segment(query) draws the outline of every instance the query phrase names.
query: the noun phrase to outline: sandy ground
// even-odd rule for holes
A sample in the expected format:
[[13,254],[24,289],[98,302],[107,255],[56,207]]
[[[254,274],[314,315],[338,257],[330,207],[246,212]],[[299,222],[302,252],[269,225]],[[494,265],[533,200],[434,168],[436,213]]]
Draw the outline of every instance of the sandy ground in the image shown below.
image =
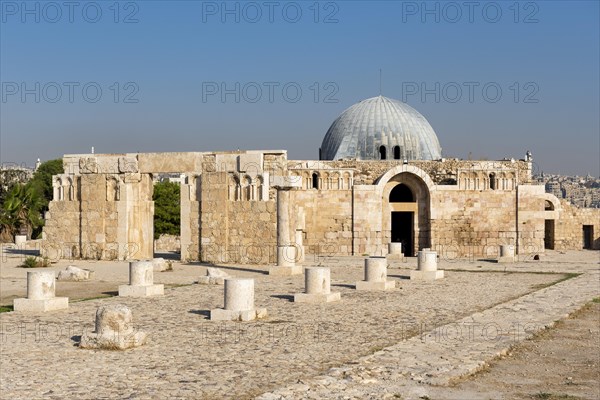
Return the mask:
[[[279,278],[266,275],[266,266],[226,265],[220,267],[237,276],[256,278],[256,305],[268,308],[269,316],[266,320],[250,323],[215,323],[207,319],[210,309],[222,307],[223,286],[192,284],[205,272],[206,266],[174,264],[174,271],[155,273],[155,282],[170,286],[161,298],[133,299],[114,297],[76,302],[72,300],[111,295],[128,280],[128,264],[124,262],[61,261],[50,268],[57,271],[71,264],[96,271],[95,281],[75,283],[57,282],[57,295],[70,296],[72,303],[69,309],[35,316],[12,313],[0,313],[2,330],[0,354],[0,398],[22,399],[109,398],[246,398],[314,376],[334,367],[373,353],[427,330],[494,307],[551,285],[569,273],[598,272],[600,252],[583,251],[567,253],[550,252],[539,261],[524,260],[514,264],[498,264],[480,260],[442,260],[439,267],[446,270],[446,278],[432,283],[419,283],[405,279],[416,265],[416,259],[393,262],[387,274],[396,281],[397,289],[389,293],[368,293],[354,291],[353,284],[362,278],[363,257],[344,257],[310,258],[304,265],[326,265],[332,269],[332,290],[342,292],[342,302],[323,305],[305,305],[289,302],[292,295],[303,290],[303,277]],[[597,400],[593,387],[600,386],[596,372],[600,355],[598,344],[597,306],[544,335],[516,347],[511,356],[498,361],[486,371],[453,387],[430,392],[429,399],[491,399],[544,398],[566,394]],[[123,352],[86,351],[76,348],[77,336],[92,328],[94,312],[101,304],[125,304],[133,310],[136,325],[150,335],[151,341],[147,346]],[[0,304],[10,304],[13,298],[26,295],[26,269],[20,268],[24,255],[8,251],[3,254],[0,270]]]
[[429,396],[431,400],[509,399],[528,399],[569,400],[584,399],[595,400],[600,399],[600,303],[591,303],[569,318],[560,321],[555,327],[537,336],[514,347],[508,355],[494,362],[484,371],[450,388],[433,390]]

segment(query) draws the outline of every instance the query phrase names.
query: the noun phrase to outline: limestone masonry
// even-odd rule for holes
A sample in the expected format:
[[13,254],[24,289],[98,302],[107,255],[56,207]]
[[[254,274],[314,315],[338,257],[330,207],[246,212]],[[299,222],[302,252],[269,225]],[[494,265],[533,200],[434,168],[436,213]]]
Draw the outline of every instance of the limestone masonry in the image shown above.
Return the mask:
[[[54,197],[46,217],[43,252],[49,258],[74,258],[116,260],[153,259],[153,174],[181,174],[181,260],[219,263],[276,264],[271,273],[283,275],[301,273],[300,263],[310,254],[325,256],[365,255],[380,256],[388,254],[388,249],[400,249],[405,256],[416,256],[418,251],[429,248],[441,257],[474,257],[497,258],[500,245],[514,245],[515,257],[532,257],[550,249],[600,249],[600,209],[581,209],[545,192],[544,186],[532,182],[532,159],[529,151],[523,160],[479,161],[451,159],[411,159],[439,153],[440,148],[429,127],[424,135],[423,118],[415,109],[404,110],[404,119],[397,120],[377,110],[381,103],[401,108],[397,102],[377,98],[368,100],[360,109],[376,123],[359,125],[344,120],[346,113],[335,121],[335,142],[327,135],[323,145],[330,149],[319,154],[336,154],[336,145],[359,157],[334,160],[288,160],[285,150],[214,152],[95,154],[64,155],[64,173],[53,177]],[[377,126],[389,134],[383,135],[369,131]],[[421,128],[416,129],[406,118],[419,122]]]

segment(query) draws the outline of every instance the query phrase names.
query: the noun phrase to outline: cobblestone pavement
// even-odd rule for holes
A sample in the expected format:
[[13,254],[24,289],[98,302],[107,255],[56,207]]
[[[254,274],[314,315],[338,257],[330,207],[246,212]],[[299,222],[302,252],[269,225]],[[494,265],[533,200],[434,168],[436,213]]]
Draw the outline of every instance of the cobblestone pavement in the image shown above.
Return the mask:
[[[0,398],[20,399],[183,398],[250,398],[265,393],[262,398],[378,398],[399,392],[418,397],[431,384],[445,384],[455,378],[472,372],[511,345],[563,316],[598,294],[598,266],[591,254],[582,258],[579,268],[566,263],[564,270],[583,272],[581,276],[544,288],[564,276],[527,272],[561,270],[560,265],[550,268],[548,262],[507,268],[507,272],[472,273],[469,269],[479,270],[477,262],[454,262],[456,271],[448,271],[445,279],[430,283],[405,280],[415,260],[391,265],[388,275],[397,282],[397,291],[383,293],[356,292],[351,285],[363,277],[361,257],[322,260],[332,268],[332,290],[342,292],[341,302],[318,305],[290,303],[290,296],[303,290],[303,277],[278,278],[265,275],[260,268],[227,269],[233,275],[256,277],[256,306],[267,307],[270,316],[265,320],[247,323],[207,321],[208,310],[223,306],[223,286],[192,285],[166,289],[164,297],[140,299],[115,297],[72,303],[68,310],[33,315],[0,313]],[[92,330],[95,311],[99,305],[123,303],[133,309],[135,326],[149,334],[149,345],[122,352],[83,350],[76,346],[77,338],[86,330]],[[492,269],[500,266],[488,263],[481,268]]]

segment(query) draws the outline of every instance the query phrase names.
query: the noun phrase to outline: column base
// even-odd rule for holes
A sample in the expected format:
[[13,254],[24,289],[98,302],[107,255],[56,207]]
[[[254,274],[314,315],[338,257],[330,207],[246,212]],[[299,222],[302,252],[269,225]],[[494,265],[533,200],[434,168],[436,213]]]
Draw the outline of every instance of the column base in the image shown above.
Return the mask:
[[280,276],[284,276],[301,275],[303,272],[303,266],[299,265],[296,265],[292,266],[273,266],[269,268],[269,275]]
[[444,278],[444,272],[443,270],[431,271],[424,271],[414,270],[410,272],[410,279],[413,280],[431,281]]
[[95,349],[118,350],[123,350],[144,345],[147,341],[147,333],[138,331],[126,334],[115,332],[102,335],[93,333],[83,335],[79,344],[79,347],[83,349]]
[[44,312],[65,309],[67,309],[69,304],[67,297],[56,297],[49,299],[42,299],[42,300],[22,298],[14,299],[13,303],[13,307],[14,311],[21,312]]
[[395,281],[376,282],[362,281],[358,281],[356,284],[356,290],[363,291],[382,291],[391,290],[395,289],[396,285]]
[[404,261],[404,254],[402,253],[400,254],[389,254],[386,256],[387,260],[392,261]]
[[147,297],[160,295],[164,295],[164,284],[158,284],[154,285],[141,286],[127,285],[119,285],[119,297]]
[[514,256],[503,256],[498,258],[496,262],[499,263],[512,263],[516,262],[516,257]]
[[250,321],[267,317],[267,308],[259,308],[257,309],[241,311],[218,309],[214,309],[210,311],[210,320],[217,321]]
[[341,296],[340,292],[333,292],[335,293],[323,294],[314,294],[300,293],[294,294],[294,302],[309,303],[326,303],[340,300]]

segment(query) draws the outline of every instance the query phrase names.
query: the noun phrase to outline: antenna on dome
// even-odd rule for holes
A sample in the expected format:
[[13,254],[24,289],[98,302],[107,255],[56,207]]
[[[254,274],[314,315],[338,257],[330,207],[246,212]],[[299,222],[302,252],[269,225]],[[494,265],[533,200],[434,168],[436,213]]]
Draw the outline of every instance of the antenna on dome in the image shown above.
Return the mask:
[[379,72],[379,94],[381,97],[382,93],[382,70],[380,67]]

